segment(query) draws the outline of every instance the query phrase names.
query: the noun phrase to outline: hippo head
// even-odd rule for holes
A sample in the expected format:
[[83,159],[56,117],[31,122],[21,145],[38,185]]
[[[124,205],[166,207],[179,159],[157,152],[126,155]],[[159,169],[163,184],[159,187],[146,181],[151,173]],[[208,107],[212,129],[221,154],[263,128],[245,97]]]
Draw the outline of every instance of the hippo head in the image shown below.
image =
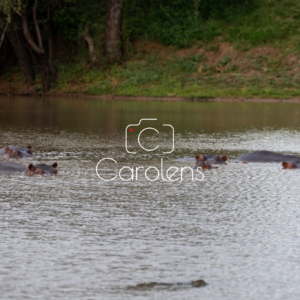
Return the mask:
[[218,155],[217,161],[222,162],[228,161],[227,160],[227,156],[225,155]]
[[296,164],[286,162],[282,162],[282,167],[285,169],[293,169],[298,167],[295,165]]
[[206,160],[206,156],[204,155],[196,155],[195,159],[196,159],[197,162],[205,161]]
[[6,154],[5,155],[6,158],[10,158],[17,159],[21,157],[20,151],[16,150],[17,149],[11,150],[10,148],[6,147],[5,150]]
[[57,174],[58,172],[57,167],[57,163],[55,163],[51,165],[43,164],[38,164],[34,166],[36,170],[37,169],[40,169],[43,175],[44,174]]
[[37,174],[42,175],[43,173],[41,169],[37,168],[35,168],[33,164],[31,164],[27,167],[29,168],[24,172],[28,175],[33,175]]

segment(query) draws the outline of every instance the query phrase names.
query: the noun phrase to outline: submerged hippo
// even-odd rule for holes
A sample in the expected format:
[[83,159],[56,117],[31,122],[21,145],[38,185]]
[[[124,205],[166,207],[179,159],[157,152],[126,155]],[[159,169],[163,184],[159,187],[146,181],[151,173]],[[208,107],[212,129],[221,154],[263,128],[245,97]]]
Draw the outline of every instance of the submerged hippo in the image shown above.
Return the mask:
[[195,287],[197,288],[206,286],[207,284],[204,280],[201,279],[197,280],[188,282],[172,283],[168,283],[160,282],[162,283],[156,282],[142,283],[138,284],[135,286],[128,286],[128,289],[143,290],[147,290],[156,287],[173,287],[178,286]]
[[195,166],[200,163],[205,162],[207,162],[211,164],[224,164],[227,160],[227,156],[225,155],[197,155],[196,157],[192,158],[185,158],[175,159],[175,161],[189,161],[187,162],[194,161],[196,158]]
[[219,167],[212,166],[209,162],[205,161],[207,162],[203,161],[198,161],[198,162],[196,161],[194,169],[196,169],[200,167],[202,170],[209,169],[216,169]]
[[299,156],[283,154],[270,151],[266,151],[264,150],[262,151],[256,151],[243,155],[236,159],[237,162],[284,162],[282,161],[288,162],[292,162],[298,160],[300,160]]
[[236,159],[237,162],[247,163],[250,162],[264,162],[268,163],[275,162],[281,162],[284,169],[289,169],[300,168],[300,158],[299,156],[284,154],[268,151],[262,150],[264,151],[256,151],[243,155]]
[[28,175],[41,174],[39,175],[46,174],[57,174],[57,163],[54,163],[51,167],[50,165],[42,164],[35,165],[31,164],[27,167],[23,165],[13,162],[0,162],[0,173],[14,173],[18,172],[20,173],[24,173]]
[[282,167],[285,169],[291,169],[300,168],[300,160],[298,160],[300,159],[296,160],[292,162],[282,162]]
[[32,155],[32,147],[30,145],[26,148],[21,148],[14,146],[11,145],[7,148],[10,148],[12,150],[17,150],[23,152],[25,152]]
[[8,159],[9,158],[19,159],[20,158],[31,158],[33,157],[32,153],[32,149],[30,145],[26,148],[21,148],[14,146],[10,146],[8,147],[7,147],[0,149],[0,156],[3,156]]
[[221,164],[226,162],[227,160],[227,156],[225,155],[198,155],[194,158],[196,159],[195,165],[199,164],[199,162],[207,162],[211,164]]
[[34,165],[35,168],[41,170],[42,172],[42,174],[57,174],[58,170],[57,169],[57,163],[52,164],[54,165],[40,164]]

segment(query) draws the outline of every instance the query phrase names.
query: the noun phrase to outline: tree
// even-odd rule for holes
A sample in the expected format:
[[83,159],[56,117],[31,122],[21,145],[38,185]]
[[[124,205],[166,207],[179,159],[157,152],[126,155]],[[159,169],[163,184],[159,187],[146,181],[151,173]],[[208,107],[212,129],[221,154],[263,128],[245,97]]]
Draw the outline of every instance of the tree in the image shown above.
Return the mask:
[[[58,4],[57,0],[42,0],[42,3],[38,0],[29,1],[14,0],[8,1],[4,5],[0,7],[0,13],[5,14],[8,24],[6,34],[11,44],[18,59],[19,64],[24,74],[28,84],[33,84],[34,77],[31,62],[29,59],[26,48],[27,48],[31,56],[32,60],[40,75],[42,86],[42,92],[45,93],[49,91],[51,86],[51,81],[56,79],[56,73],[53,62],[53,40],[52,31],[51,12]],[[48,40],[48,50],[46,51],[44,47],[41,32],[40,23],[42,27],[44,35]],[[34,37],[33,37],[28,25],[28,16],[33,18]],[[39,9],[45,17],[39,23],[37,17],[37,11]],[[32,13],[28,12],[29,6],[32,6]]]
[[28,44],[34,64],[35,64],[40,75],[41,79],[42,88],[41,89],[44,94],[49,91],[51,87],[51,81],[56,79],[57,74],[56,73],[53,62],[53,38],[52,31],[51,12],[57,5],[57,3],[52,3],[52,8],[49,0],[43,0],[43,3],[41,4],[41,8],[46,14],[46,19],[43,20],[44,26],[44,32],[46,33],[48,40],[48,54],[44,47],[39,24],[37,18],[37,9],[39,4],[39,0],[34,0],[32,12],[32,15],[37,43],[35,41],[32,37],[28,26],[27,13],[27,9],[29,4],[29,0],[26,0],[19,14],[22,19],[22,27],[24,36]]
[[0,43],[0,49],[4,40],[5,34],[9,41],[14,51],[18,61],[19,65],[25,76],[26,81],[28,85],[32,85],[34,80],[34,72],[28,56],[28,53],[25,47],[25,41],[22,35],[20,35],[20,28],[21,20],[19,16],[13,11],[9,9],[5,15],[2,5],[0,8],[0,21],[2,24],[6,24],[1,36]]
[[106,31],[106,50],[108,61],[111,63],[116,63],[120,62],[122,58],[121,39],[122,12],[123,0],[107,0],[107,8]]
[[19,26],[21,22],[20,17],[14,13],[12,17],[12,21],[10,22],[7,30],[6,35],[13,48],[15,54],[17,58],[19,66],[24,74],[26,81],[28,86],[31,86],[33,83],[35,78],[33,69],[25,46],[26,44],[23,36],[19,32]]

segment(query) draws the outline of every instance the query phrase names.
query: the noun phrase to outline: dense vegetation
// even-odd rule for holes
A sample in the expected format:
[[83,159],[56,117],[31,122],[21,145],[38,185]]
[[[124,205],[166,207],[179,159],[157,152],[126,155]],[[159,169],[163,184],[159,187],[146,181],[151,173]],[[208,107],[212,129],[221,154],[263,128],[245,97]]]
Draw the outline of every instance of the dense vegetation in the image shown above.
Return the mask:
[[[16,0],[4,1],[0,6],[0,75],[3,81],[18,83],[15,89],[16,93],[25,81],[37,91],[47,92],[51,89],[66,92],[85,92],[95,94],[143,95],[164,96],[172,95],[194,97],[237,96],[284,96],[291,97],[299,94],[300,80],[295,69],[298,65],[297,55],[300,51],[299,35],[300,11],[300,3],[296,0],[147,0]],[[250,50],[258,46],[274,47],[269,51],[261,49],[256,54]],[[184,55],[180,54],[180,48],[190,48]],[[24,30],[24,19],[27,23],[27,36]],[[230,48],[232,44],[235,51]]]

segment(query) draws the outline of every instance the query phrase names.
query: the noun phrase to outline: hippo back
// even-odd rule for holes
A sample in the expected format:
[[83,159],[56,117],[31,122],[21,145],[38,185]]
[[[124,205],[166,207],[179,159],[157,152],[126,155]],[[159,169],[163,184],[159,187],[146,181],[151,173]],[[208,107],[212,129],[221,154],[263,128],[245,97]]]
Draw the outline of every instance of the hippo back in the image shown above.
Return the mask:
[[27,169],[28,168],[20,164],[13,162],[0,162],[0,172],[25,172]]
[[300,160],[300,157],[293,155],[288,155],[274,152],[270,151],[256,151],[243,155],[236,159],[236,161],[255,162],[281,162],[285,161],[288,162],[292,162],[296,160]]

